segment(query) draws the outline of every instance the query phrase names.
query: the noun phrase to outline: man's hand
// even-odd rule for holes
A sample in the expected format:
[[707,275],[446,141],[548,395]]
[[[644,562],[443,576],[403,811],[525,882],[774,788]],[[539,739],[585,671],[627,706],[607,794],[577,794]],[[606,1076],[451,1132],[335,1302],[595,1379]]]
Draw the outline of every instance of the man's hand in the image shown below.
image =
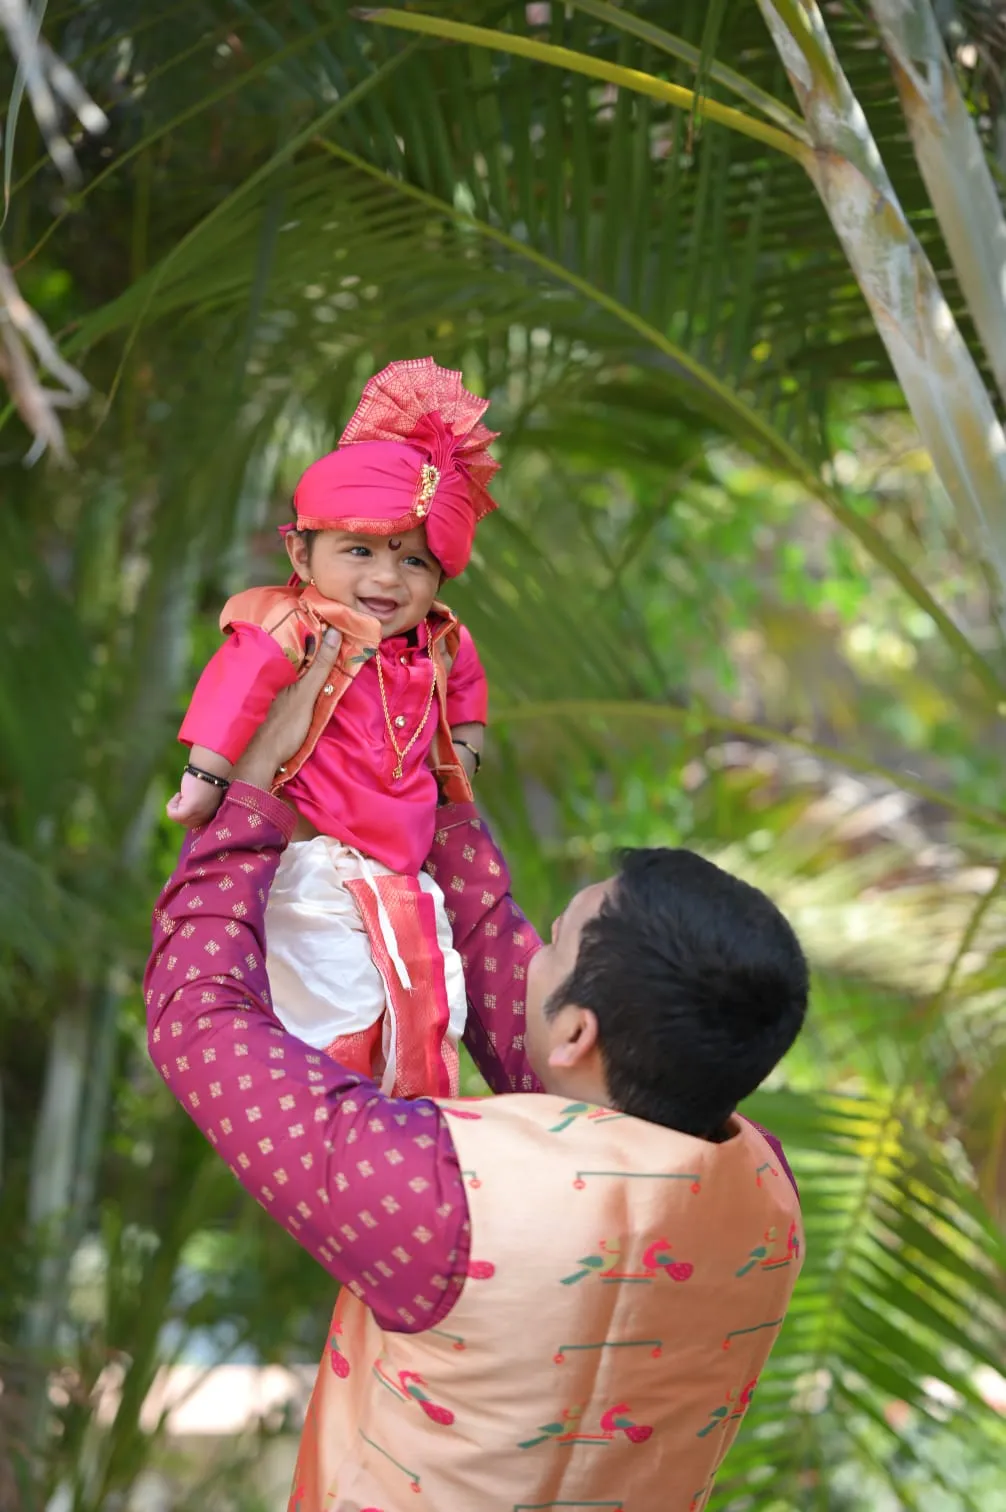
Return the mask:
[[278,769],[299,750],[308,733],[316,700],[334,666],[341,642],[340,633],[329,626],[325,631],[316,655],[304,676],[291,686],[280,691],[274,700],[268,714],[234,767],[231,780],[243,781],[266,791],[270,790]]

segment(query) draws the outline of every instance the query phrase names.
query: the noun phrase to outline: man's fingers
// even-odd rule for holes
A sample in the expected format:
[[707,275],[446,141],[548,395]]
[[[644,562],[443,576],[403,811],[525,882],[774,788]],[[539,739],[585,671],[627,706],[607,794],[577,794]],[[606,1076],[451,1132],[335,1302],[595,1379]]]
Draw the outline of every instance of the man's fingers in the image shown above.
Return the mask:
[[340,632],[329,626],[325,631],[313,661],[301,681],[301,685],[307,684],[311,688],[319,687],[330,671],[337,657],[342,638]]
[[249,782],[253,786],[268,789],[272,787],[275,775],[300,748],[308,735],[318,694],[331,673],[341,642],[340,634],[329,627],[324,634],[313,662],[301,678],[277,694],[263,723],[256,731],[235,767],[232,780]]

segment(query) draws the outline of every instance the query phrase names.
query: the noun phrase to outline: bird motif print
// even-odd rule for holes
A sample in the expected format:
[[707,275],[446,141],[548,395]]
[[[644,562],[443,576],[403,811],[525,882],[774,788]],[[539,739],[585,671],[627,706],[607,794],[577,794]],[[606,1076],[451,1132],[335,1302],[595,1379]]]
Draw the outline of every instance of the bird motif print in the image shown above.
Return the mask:
[[570,1443],[576,1441],[579,1422],[583,1411],[582,1405],[574,1405],[563,1409],[559,1420],[539,1427],[535,1437],[519,1443],[517,1447],[522,1450],[532,1449],[550,1440],[560,1443]]
[[738,1278],[742,1278],[756,1268],[767,1271],[784,1268],[800,1257],[800,1240],[797,1225],[795,1221],[790,1224],[785,1247],[781,1250],[777,1248],[777,1229],[773,1226],[765,1231],[763,1243],[750,1250],[747,1261],[735,1273]]
[[455,1415],[450,1409],[433,1401],[426,1393],[424,1389],[426,1383],[420,1374],[410,1371],[399,1371],[397,1377],[406,1396],[417,1402],[422,1410],[431,1421],[443,1426],[451,1426],[455,1420]]
[[426,1391],[426,1382],[420,1373],[408,1370],[399,1370],[393,1375],[385,1370],[383,1359],[379,1358],[373,1362],[372,1372],[381,1384],[400,1400],[416,1403],[431,1421],[441,1426],[451,1426],[455,1421],[455,1414],[451,1409],[433,1400]]
[[619,1432],[633,1444],[643,1443],[652,1436],[653,1430],[652,1426],[635,1423],[629,1415],[630,1410],[627,1404],[620,1404],[609,1409],[601,1416],[600,1425],[603,1432],[608,1433],[613,1437]]
[[342,1332],[342,1326],[341,1321],[335,1320],[329,1342],[329,1358],[331,1367],[335,1375],[340,1379],[347,1379],[351,1372],[350,1363],[341,1350],[339,1342],[339,1336]]
[[549,1132],[560,1133],[582,1117],[593,1123],[614,1121],[627,1116],[613,1110],[583,1102],[571,1102],[562,1108],[559,1115],[560,1121],[550,1127]]
[[746,1383],[739,1394],[733,1391],[728,1392],[725,1403],[710,1411],[708,1423],[696,1433],[697,1438],[704,1438],[719,1428],[725,1427],[728,1423],[743,1417],[757,1386],[758,1376]]
[[621,1240],[608,1238],[599,1240],[598,1253],[581,1258],[576,1262],[580,1269],[561,1279],[561,1284],[571,1286],[594,1274],[604,1282],[651,1282],[662,1272],[676,1283],[684,1283],[694,1274],[694,1265],[690,1262],[676,1259],[670,1242],[665,1238],[660,1238],[649,1244],[642,1254],[639,1269],[624,1268]]
[[599,1420],[599,1432],[590,1433],[583,1430],[584,1404],[573,1404],[562,1410],[559,1420],[539,1427],[535,1436],[518,1444],[520,1450],[530,1450],[548,1442],[565,1445],[589,1443],[605,1444],[613,1442],[619,1434],[634,1444],[643,1443],[652,1436],[653,1428],[649,1425],[636,1422],[631,1415],[629,1404],[619,1403],[603,1411]]

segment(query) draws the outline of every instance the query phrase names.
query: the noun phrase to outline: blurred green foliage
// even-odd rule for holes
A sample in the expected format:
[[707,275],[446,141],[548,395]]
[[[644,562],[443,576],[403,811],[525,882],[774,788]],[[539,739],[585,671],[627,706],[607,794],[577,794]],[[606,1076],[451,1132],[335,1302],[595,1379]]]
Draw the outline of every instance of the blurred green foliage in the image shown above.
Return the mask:
[[[305,1362],[320,1354],[333,1286],[248,1199],[171,1101],[146,1059],[140,989],[151,905],[180,844],[162,809],[180,767],[174,731],[230,590],[283,572],[274,534],[301,466],[336,439],[365,375],[393,357],[433,353],[490,398],[503,469],[472,567],[449,595],[481,647],[494,697],[480,797],[507,851],[520,903],[541,927],[626,844],[689,844],[765,887],[793,917],[816,968],[809,1030],[751,1110],[784,1138],[805,1198],[810,1256],[791,1316],[716,1497],[722,1512],[1002,1509],[1006,1036],[1002,702],[1006,667],[983,572],[955,524],[890,379],[881,345],[821,209],[798,169],[717,128],[508,57],[418,44],[367,25],[338,0],[267,4],[188,0],[144,10],[103,0],[51,10],[45,31],[111,115],[108,135],[77,144],[84,185],[67,192],[48,162],[27,111],[17,120],[5,245],[23,292],[95,385],[90,404],[66,417],[74,469],[20,468],[28,436],[5,416],[0,534],[0,1089],[2,1093],[0,1507],[85,1511],[132,1506],[151,1466],[167,1477],[171,1507],[262,1507],[261,1465],[290,1425],[281,1417],[201,1458],[139,1422],[156,1371],[171,1360]],[[856,6],[835,13],[834,38],[955,311],[960,301],[911,156],[883,56]],[[495,3],[440,8],[535,32],[685,80],[689,70],[576,9]],[[781,73],[753,3],[722,9],[716,56],[778,93]],[[952,619],[986,677],[905,587],[905,574]],[[673,21],[681,36],[709,46],[703,4],[682,0]],[[123,1388],[111,1422],[96,1407],[110,1380]],[[661,5],[632,7],[666,25]]]

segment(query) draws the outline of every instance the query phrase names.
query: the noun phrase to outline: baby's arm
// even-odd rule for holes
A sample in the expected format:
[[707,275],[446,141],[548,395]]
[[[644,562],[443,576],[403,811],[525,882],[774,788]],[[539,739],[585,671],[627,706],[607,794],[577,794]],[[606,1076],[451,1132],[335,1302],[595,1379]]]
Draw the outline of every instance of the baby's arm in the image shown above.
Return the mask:
[[484,743],[485,728],[484,724],[473,722],[451,725],[451,734],[459,760],[470,780],[474,777],[480,766]]
[[449,671],[447,689],[447,715],[458,756],[470,779],[474,776],[480,763],[484,742],[488,697],[486,677],[470,632],[461,625],[458,650]]
[[[277,692],[295,681],[299,670],[267,631],[256,625],[235,621],[229,634],[207,665],[198,682],[178,737],[190,748],[189,763],[221,778],[228,778],[231,769],[266,714]],[[169,817],[189,828],[204,824],[214,815],[225,791],[199,777],[184,774],[178,791],[166,807]]]
[[[181,778],[179,790],[167,803],[167,816],[187,828],[195,828],[208,822],[216,812],[226,790],[185,770]],[[190,751],[189,764],[224,780],[228,779],[233,763],[207,747],[193,744]]]

